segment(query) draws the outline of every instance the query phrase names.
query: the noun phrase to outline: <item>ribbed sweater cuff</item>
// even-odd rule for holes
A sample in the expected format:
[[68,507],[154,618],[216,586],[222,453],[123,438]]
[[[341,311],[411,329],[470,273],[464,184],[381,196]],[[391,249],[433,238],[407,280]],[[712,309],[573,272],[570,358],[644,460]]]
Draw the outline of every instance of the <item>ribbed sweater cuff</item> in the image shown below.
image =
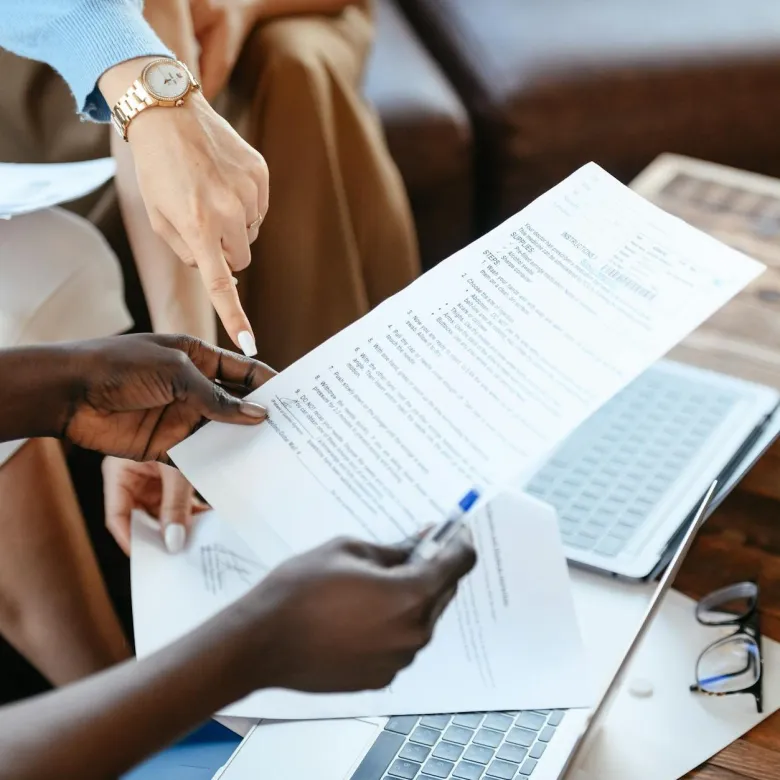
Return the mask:
[[[50,64],[61,73],[73,92],[82,115],[93,121],[110,122],[110,109],[97,87],[98,80],[107,70],[123,61],[144,56],[173,56],[144,19],[137,6],[124,0],[83,0],[72,12],[58,17],[49,27],[44,37],[52,36],[48,50],[52,52]],[[67,48],[62,47],[62,41],[67,41]],[[40,41],[45,48],[47,41]]]

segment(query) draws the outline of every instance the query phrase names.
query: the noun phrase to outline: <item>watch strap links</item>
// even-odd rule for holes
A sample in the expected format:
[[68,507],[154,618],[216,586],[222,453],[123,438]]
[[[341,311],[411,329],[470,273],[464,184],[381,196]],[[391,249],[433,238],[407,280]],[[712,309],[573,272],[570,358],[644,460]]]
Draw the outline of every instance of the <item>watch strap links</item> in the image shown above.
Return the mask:
[[142,111],[151,106],[157,105],[158,101],[149,95],[140,80],[136,80],[115,105],[112,111],[112,122],[123,139],[127,141],[127,131],[131,121]]

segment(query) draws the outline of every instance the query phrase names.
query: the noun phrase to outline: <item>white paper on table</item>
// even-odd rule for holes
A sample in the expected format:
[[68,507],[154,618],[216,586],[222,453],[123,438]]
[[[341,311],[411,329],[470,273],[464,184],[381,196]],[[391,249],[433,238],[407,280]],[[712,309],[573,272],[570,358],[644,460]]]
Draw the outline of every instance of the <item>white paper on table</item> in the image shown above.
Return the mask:
[[[390,688],[379,692],[315,695],[275,689],[256,693],[222,712],[231,716],[280,719],[309,719],[487,710],[589,706],[593,700],[554,511],[531,497],[508,493],[496,498],[471,518],[479,560],[474,572],[462,583],[456,600],[440,619],[431,645],[420,653],[412,666],[397,677]],[[201,515],[185,552],[175,557],[166,554],[159,537],[136,518],[133,525],[132,588],[136,646],[139,655],[147,655],[187,632],[246,591],[265,572],[265,567],[227,524],[213,514]],[[533,641],[522,641],[525,631],[533,636]]]
[[115,176],[116,166],[112,157],[81,162],[41,164],[21,164],[0,162],[0,219],[33,212],[78,199],[91,193]]
[[[700,626],[694,620],[694,601],[671,590],[629,669],[628,680],[643,679],[653,684],[654,692],[650,698],[635,698],[626,689],[620,693],[584,761],[566,776],[574,780],[676,780],[726,747],[780,707],[780,644],[764,637],[762,647],[764,655],[764,715],[757,714],[751,696],[735,696],[719,699],[693,695],[688,691],[698,654],[721,634],[717,630]],[[598,675],[598,689],[605,687],[637,630],[655,586],[629,584],[599,575],[571,570],[572,590],[591,665]],[[246,771],[236,770],[224,774],[232,780],[248,777]],[[245,754],[252,746],[244,742],[241,749]],[[281,774],[278,780],[293,780]],[[257,760],[268,762],[265,754]],[[270,728],[286,727],[271,723]]]
[[[475,484],[488,495],[526,472],[588,416],[761,272],[762,266],[665,213],[624,187],[594,164],[590,163],[493,231],[444,262],[254,392],[250,398],[270,409],[269,421],[255,428],[211,423],[171,451],[172,457],[208,502],[233,523],[250,545],[272,559],[286,549],[301,551],[340,533],[390,543],[440,519]],[[267,545],[269,528],[282,546]]]
[[[764,637],[762,643],[764,662],[764,714],[757,714],[752,696],[732,696],[719,699],[691,694],[687,688],[694,679],[696,661],[702,650],[723,635],[723,630],[700,626],[694,618],[695,601],[671,590],[631,664],[626,682],[577,772],[572,773],[573,780],[675,780],[710,758],[780,708],[780,644]],[[591,666],[596,673],[597,691],[604,689],[636,631],[655,587],[655,583],[639,586],[572,569],[572,591]],[[652,696],[645,698],[634,697],[629,690],[634,679],[649,682],[654,690]]]
[[175,557],[167,552],[155,522],[139,511],[134,511],[132,522],[131,589],[132,595],[134,633],[137,655],[145,656],[169,644],[205,621],[242,596],[270,570],[228,524],[220,522],[213,512],[203,513],[193,527],[185,551]]

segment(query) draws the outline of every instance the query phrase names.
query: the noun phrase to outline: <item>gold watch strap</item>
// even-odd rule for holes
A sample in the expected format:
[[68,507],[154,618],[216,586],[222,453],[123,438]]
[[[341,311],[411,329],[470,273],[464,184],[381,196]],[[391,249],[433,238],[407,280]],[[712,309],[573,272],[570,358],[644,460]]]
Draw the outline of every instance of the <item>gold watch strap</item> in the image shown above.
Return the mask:
[[149,107],[157,105],[159,101],[149,95],[140,80],[136,80],[116,104],[112,111],[112,120],[117,130],[124,140],[127,141],[127,131],[130,123],[140,112]]

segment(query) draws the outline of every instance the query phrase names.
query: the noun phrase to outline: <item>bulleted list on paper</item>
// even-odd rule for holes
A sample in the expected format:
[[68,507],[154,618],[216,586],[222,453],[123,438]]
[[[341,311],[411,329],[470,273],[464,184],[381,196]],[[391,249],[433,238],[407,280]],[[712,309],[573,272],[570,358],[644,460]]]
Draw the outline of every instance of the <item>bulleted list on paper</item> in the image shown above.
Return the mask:
[[270,381],[251,397],[270,408],[269,422],[252,430],[211,423],[173,451],[173,459],[212,505],[239,524],[241,535],[268,554],[270,537],[279,542],[278,556],[310,547],[338,533],[393,542],[438,519],[474,485],[488,493],[529,468],[594,411],[761,272],[763,267],[655,208],[590,163],[508,221],[445,262]]

